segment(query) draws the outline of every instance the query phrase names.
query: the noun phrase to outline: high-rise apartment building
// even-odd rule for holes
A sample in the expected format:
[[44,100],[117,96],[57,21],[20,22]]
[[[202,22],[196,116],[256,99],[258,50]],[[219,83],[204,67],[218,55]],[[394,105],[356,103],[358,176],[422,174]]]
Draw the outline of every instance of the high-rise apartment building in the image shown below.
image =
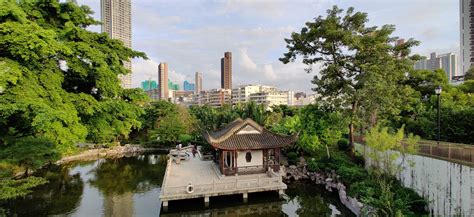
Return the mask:
[[186,91],[195,91],[195,84],[191,83],[187,81],[184,81],[183,86],[183,90]]
[[221,58],[221,88],[224,89],[232,89],[232,56],[231,52],[225,52],[224,54],[224,58]]
[[[131,0],[101,0],[101,20],[102,24],[101,28],[102,32],[106,32],[112,38],[121,40],[127,47],[131,48]],[[129,74],[123,75],[119,75],[119,79],[123,88],[131,88],[131,80],[132,76],[130,72]],[[124,62],[124,67],[131,71],[131,62],[127,61],[128,62]]]
[[202,90],[202,74],[198,72],[196,72],[195,75],[195,93],[197,94],[201,92]]
[[440,55],[436,55],[436,53],[431,53],[429,59],[425,58],[420,60],[415,63],[414,68],[417,70],[429,70],[442,69],[444,70],[449,81],[451,81],[453,77],[457,75],[458,74],[457,69],[457,55],[453,53],[448,53]]
[[470,0],[460,0],[460,46],[461,64],[460,71],[461,71],[459,75],[464,75],[474,63],[474,1]]
[[271,86],[259,85],[242,85],[232,90],[232,104],[246,103],[252,101],[258,104],[263,104],[267,109],[274,105],[294,105],[294,91],[280,91],[275,87]]
[[168,79],[168,64],[164,62],[163,62],[159,64],[158,69],[158,77],[160,93],[160,99],[164,100],[168,100],[169,96]]
[[276,88],[271,86],[257,85],[242,85],[235,88],[232,91],[232,103],[235,104],[241,103],[245,103],[250,101],[250,95],[262,92],[276,92],[277,90]]
[[171,90],[175,91],[180,90],[180,88],[179,84],[175,83],[170,80],[168,80],[168,89]]
[[150,80],[152,79],[148,80],[142,81],[141,86],[142,84],[142,89],[146,91],[148,90],[157,89],[157,82],[154,80]]

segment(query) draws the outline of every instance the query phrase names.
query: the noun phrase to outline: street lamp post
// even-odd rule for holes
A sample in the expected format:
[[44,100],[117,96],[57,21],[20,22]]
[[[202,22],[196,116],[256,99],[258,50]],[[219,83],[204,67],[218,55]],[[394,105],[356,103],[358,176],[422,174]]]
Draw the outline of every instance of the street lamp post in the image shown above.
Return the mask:
[[438,86],[435,90],[435,92],[437,96],[437,113],[438,117],[437,126],[437,143],[439,146],[440,142],[440,95],[442,91],[442,87],[440,86]]

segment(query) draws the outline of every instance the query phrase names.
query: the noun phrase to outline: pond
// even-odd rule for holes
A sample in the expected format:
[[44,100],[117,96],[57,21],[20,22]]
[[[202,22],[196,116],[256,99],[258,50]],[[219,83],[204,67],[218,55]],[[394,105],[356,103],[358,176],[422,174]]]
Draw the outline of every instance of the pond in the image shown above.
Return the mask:
[[9,216],[47,216],[51,215],[72,216],[207,216],[329,216],[337,214],[343,216],[349,216],[353,214],[339,202],[336,195],[327,193],[323,189],[313,185],[304,183],[290,184],[283,199],[279,199],[278,193],[272,192],[249,194],[248,203],[243,203],[241,195],[218,197],[211,197],[209,208],[205,208],[202,200],[189,200],[170,202],[169,210],[165,212],[161,210],[161,203],[158,198],[166,166],[166,155],[154,154],[142,155],[117,159],[100,159],[95,161],[83,162],[57,166],[41,172],[41,175],[49,179],[49,183],[39,187],[31,194],[26,197],[0,204]]

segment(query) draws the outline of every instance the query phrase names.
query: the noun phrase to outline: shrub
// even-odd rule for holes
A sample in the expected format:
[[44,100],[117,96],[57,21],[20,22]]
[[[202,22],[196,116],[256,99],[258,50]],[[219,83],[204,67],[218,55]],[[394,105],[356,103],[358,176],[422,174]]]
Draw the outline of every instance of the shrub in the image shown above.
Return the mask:
[[298,155],[294,152],[289,152],[287,155],[288,162],[290,165],[294,165],[296,164]]
[[353,161],[354,163],[363,167],[365,166],[365,159],[362,154],[356,151],[354,157]]
[[202,154],[208,154],[212,153],[213,147],[208,143],[202,143],[201,146],[201,150]]
[[341,176],[343,182],[346,183],[352,183],[365,179],[368,175],[368,174],[364,168],[357,166],[344,166],[346,165],[339,167],[336,172],[339,176]]
[[365,177],[367,178],[362,179],[358,182],[357,182],[350,184],[348,192],[347,192],[349,196],[353,197],[362,198],[371,197],[379,192],[377,183],[373,181],[370,177]]
[[187,143],[191,141],[194,138],[190,135],[186,134],[180,134],[178,137],[178,139],[184,146],[188,144]]
[[342,151],[346,151],[349,150],[349,141],[347,139],[343,138],[344,139],[341,139],[337,141],[338,149]]
[[318,163],[317,164],[316,160],[312,159],[308,162],[308,171],[313,172],[317,171],[319,170]]

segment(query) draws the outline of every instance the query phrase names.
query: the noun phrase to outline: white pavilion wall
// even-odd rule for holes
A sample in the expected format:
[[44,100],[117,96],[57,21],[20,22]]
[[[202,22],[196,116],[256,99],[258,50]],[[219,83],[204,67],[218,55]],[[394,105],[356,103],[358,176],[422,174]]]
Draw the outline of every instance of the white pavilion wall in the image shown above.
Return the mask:
[[[261,150],[253,150],[249,151],[238,151],[237,154],[237,167],[241,167],[258,166],[262,166],[263,164],[263,151]],[[247,162],[246,159],[246,154],[247,152],[251,152],[252,157],[250,162]]]

